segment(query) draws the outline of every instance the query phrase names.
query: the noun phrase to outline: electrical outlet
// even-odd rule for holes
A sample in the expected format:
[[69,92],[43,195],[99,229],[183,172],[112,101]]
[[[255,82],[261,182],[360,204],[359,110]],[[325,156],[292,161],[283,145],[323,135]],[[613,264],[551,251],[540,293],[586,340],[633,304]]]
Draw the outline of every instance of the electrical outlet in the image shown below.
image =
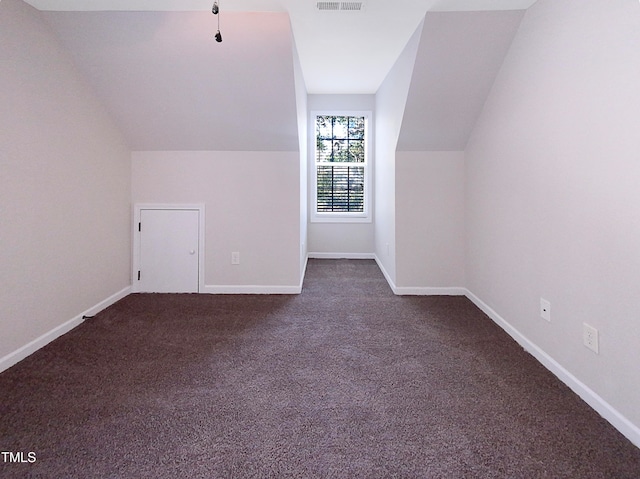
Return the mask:
[[231,264],[234,265],[239,265],[240,263],[240,253],[238,252],[232,252],[231,255]]
[[549,322],[551,321],[551,306],[550,302],[542,298],[540,298],[540,316],[544,319]]
[[583,322],[583,342],[585,346],[593,351],[597,354],[599,353],[598,340],[598,330],[595,328]]

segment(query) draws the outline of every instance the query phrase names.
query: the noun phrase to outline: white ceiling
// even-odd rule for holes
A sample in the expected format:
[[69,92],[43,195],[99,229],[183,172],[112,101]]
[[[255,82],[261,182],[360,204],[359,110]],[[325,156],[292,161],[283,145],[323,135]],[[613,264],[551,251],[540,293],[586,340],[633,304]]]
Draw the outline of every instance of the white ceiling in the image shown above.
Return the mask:
[[[332,93],[375,93],[427,11],[523,10],[532,5],[534,0],[362,0],[363,7],[361,11],[321,11],[316,8],[317,0],[219,0],[221,15],[221,31],[225,42],[224,19],[225,11],[287,12],[290,18],[296,46],[308,92],[313,94]],[[214,0],[25,0],[33,6],[43,11],[190,11],[209,12]]]
[[[492,12],[486,10],[523,10],[536,0],[364,0],[363,12],[329,12],[316,10],[316,0],[219,0],[221,12],[217,17],[210,12],[213,0],[26,0],[36,7],[81,73],[125,135],[132,150],[220,150],[292,151],[298,148],[296,89],[296,63],[292,52],[297,52],[308,94],[375,94],[418,26],[425,20],[399,145],[405,149],[462,150],[520,21],[522,11]],[[213,40],[219,18],[223,43]]]
[[41,14],[77,67],[121,129],[133,150],[212,150],[289,151],[298,149],[298,134],[294,70],[293,42],[288,15],[283,12],[256,13],[226,12],[222,43],[216,43],[213,37],[217,23],[210,12],[94,11],[90,12],[45,12]]
[[464,150],[474,126],[523,17],[524,11],[487,11],[483,12],[431,12],[426,16],[411,79],[411,84],[403,115],[402,127],[397,146],[398,151],[417,151]]

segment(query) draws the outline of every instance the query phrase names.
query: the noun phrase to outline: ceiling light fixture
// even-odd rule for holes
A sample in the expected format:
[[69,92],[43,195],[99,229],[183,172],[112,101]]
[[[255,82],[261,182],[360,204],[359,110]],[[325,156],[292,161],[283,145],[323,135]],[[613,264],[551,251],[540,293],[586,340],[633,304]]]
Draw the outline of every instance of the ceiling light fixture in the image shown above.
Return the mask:
[[217,19],[218,27],[216,35],[215,33],[215,38],[216,42],[222,42],[222,36],[220,30],[220,23],[219,6],[219,0],[215,0],[212,7],[212,14],[217,15]]

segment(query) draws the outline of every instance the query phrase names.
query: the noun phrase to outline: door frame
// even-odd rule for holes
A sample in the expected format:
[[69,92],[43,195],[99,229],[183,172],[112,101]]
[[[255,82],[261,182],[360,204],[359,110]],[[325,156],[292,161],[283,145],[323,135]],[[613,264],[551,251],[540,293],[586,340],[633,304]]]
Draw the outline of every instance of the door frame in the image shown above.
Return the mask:
[[205,287],[204,280],[205,276],[204,272],[205,232],[205,205],[201,203],[195,204],[167,204],[145,203],[139,203],[134,205],[132,228],[132,234],[133,238],[132,245],[132,267],[131,274],[132,292],[139,292],[137,278],[137,273],[140,268],[140,232],[138,226],[141,220],[141,210],[195,210],[199,212],[198,216],[199,220],[198,231],[199,236],[198,241],[198,293],[205,292]]

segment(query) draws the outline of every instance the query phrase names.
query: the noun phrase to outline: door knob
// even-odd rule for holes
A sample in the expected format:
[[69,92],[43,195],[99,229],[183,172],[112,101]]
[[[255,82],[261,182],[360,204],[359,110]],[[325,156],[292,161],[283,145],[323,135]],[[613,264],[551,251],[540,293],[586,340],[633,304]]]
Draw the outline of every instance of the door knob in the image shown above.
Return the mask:
[[195,253],[195,249],[194,251],[193,249],[189,251],[190,256],[191,255],[194,255]]

